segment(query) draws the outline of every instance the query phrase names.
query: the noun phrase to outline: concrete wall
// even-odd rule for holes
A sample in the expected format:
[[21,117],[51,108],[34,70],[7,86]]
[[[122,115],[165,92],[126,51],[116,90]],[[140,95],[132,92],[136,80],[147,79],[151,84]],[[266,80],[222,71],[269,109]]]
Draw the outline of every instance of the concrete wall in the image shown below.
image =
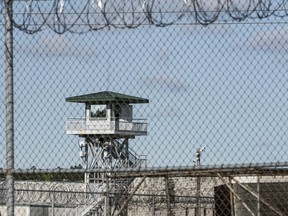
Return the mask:
[[[55,207],[53,211],[52,208],[47,206],[15,206],[14,213],[16,214],[13,216],[52,216],[54,210],[54,215],[65,216],[77,216],[75,209],[71,208],[59,208]],[[7,210],[6,206],[0,206],[0,216],[7,216]]]
[[[15,216],[37,216],[37,214],[33,215],[30,214],[30,207],[28,206],[16,206],[14,209]],[[7,216],[7,207],[5,206],[0,206],[0,215],[3,216]],[[42,214],[38,214],[39,216]]]

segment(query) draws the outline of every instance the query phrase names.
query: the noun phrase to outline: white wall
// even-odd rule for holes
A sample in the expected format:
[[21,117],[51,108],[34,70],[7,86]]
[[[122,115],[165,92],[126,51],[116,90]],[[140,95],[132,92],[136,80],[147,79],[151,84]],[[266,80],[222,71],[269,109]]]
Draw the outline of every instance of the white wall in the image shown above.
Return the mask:
[[[30,207],[28,206],[16,206],[14,209],[14,214],[15,212],[14,216],[33,216],[31,215],[30,214]],[[5,206],[0,206],[0,215],[3,216],[7,216],[7,207]],[[35,216],[37,215],[32,215]]]

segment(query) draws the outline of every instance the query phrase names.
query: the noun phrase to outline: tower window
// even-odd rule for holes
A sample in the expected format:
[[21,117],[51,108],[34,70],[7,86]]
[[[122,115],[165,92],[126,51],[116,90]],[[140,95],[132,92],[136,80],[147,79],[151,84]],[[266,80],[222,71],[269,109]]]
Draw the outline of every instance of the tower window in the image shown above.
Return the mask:
[[101,118],[106,117],[106,105],[91,105],[91,117],[94,118]]

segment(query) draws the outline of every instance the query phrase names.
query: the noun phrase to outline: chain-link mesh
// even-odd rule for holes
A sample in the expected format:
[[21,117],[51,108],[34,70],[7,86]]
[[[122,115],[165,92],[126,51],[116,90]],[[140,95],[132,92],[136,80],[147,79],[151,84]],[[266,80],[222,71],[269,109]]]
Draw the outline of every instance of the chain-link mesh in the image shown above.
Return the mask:
[[[1,91],[0,136],[3,150],[0,154],[0,215],[12,215],[7,208],[12,205],[16,215],[65,215],[69,216],[100,215],[194,215],[201,216],[288,215],[287,198],[288,103],[287,40],[287,1],[207,1],[118,1],[31,1],[13,1],[13,100],[14,110],[7,110],[8,73],[7,64],[7,49],[9,45],[7,38],[7,21],[2,20],[2,54]],[[11,147],[7,123],[13,112],[13,164],[5,151]],[[1,1],[2,12],[10,1]],[[16,182],[4,181],[12,177]]]

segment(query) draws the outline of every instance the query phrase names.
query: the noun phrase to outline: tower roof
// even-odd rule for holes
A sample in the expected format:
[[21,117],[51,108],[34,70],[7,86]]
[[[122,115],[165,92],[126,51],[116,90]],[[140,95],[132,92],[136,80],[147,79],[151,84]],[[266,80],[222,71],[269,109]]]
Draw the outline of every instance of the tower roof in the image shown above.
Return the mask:
[[76,96],[74,96],[66,98],[66,102],[86,103],[97,104],[117,103],[149,103],[149,100],[144,98],[137,97],[123,94],[109,91],[104,91],[102,92],[94,93]]

